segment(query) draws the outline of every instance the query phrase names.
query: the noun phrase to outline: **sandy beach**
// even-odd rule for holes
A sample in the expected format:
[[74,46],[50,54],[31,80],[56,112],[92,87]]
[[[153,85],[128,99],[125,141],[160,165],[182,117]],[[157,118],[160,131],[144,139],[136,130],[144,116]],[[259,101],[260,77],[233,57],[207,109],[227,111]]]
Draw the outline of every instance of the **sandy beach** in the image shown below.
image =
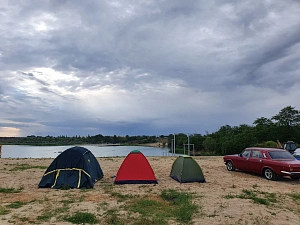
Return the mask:
[[[152,199],[158,199],[162,191],[170,189],[192,194],[193,198],[193,204],[197,205],[198,210],[193,215],[189,224],[274,224],[287,225],[300,224],[300,181],[294,181],[287,177],[275,182],[267,180],[261,176],[239,172],[230,172],[226,170],[222,157],[211,156],[194,158],[202,168],[207,183],[191,183],[181,184],[169,177],[171,167],[176,157],[170,156],[166,157],[146,157],[155,172],[158,184],[142,185],[113,185],[113,178],[125,157],[97,158],[104,173],[104,178],[97,182],[93,189],[71,189],[67,190],[39,189],[38,185],[44,172],[54,159],[0,159],[0,186],[1,190],[0,195],[0,225],[15,224],[59,224],[66,225],[72,223],[62,219],[78,211],[91,213],[97,217],[97,224],[140,224],[143,219],[140,214],[130,212],[128,205],[140,198],[145,197]],[[166,224],[181,224],[174,218],[169,218]],[[113,220],[107,216],[116,211],[118,220]],[[16,193],[7,192],[4,190],[15,190]]]

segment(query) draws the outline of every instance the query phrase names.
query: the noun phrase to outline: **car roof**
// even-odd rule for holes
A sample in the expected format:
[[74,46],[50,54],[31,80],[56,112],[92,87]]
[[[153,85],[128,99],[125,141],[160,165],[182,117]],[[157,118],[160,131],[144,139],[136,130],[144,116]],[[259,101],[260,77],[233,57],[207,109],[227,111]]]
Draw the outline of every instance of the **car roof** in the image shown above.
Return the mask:
[[250,147],[245,149],[249,150],[253,150],[268,151],[285,151],[287,150],[275,148],[270,148],[256,147]]

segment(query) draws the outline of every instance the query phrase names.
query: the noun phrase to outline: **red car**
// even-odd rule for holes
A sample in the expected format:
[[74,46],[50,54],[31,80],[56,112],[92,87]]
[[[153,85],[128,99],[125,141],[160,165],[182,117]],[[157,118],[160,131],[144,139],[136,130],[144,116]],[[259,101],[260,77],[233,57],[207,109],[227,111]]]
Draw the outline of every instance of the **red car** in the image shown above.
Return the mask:
[[289,176],[293,179],[300,179],[300,161],[298,160],[287,151],[286,150],[270,148],[259,148],[254,147],[250,148],[246,148],[242,153],[233,155],[226,155],[223,159],[228,171],[241,170],[247,172],[262,174],[266,179],[271,180],[276,180],[282,176]]

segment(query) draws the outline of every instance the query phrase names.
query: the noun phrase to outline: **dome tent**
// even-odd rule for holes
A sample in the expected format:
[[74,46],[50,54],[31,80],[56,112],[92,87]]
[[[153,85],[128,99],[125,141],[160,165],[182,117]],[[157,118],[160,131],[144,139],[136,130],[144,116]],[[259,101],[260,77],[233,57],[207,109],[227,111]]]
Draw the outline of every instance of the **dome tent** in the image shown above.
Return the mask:
[[153,183],[157,184],[157,181],[152,168],[145,156],[139,151],[138,150],[134,150],[129,153],[124,160],[121,165],[117,173],[114,183],[117,184],[149,184]]
[[97,160],[90,150],[85,148],[76,146],[68,149],[63,152],[55,158],[46,171],[43,176],[39,184],[39,188],[60,188],[64,187],[75,188],[93,188],[95,182],[99,180],[103,177],[103,173],[101,168]]
[[201,169],[199,165],[192,157],[184,155],[185,156],[180,156],[174,161],[170,175],[170,177],[177,181],[181,183],[196,182],[205,182],[205,178],[204,177]]

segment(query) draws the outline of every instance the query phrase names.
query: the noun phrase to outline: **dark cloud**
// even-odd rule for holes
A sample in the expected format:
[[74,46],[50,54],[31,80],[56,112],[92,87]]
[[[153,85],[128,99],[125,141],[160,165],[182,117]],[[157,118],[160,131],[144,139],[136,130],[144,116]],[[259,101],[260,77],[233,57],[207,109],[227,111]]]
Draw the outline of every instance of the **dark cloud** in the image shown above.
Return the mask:
[[287,105],[294,105],[300,95],[298,88],[300,81],[298,76],[300,65],[300,23],[299,2],[290,0],[283,2],[278,0],[272,1],[184,1],[177,0],[157,1],[90,1],[83,3],[79,1],[34,1],[13,3],[9,1],[3,1],[0,7],[0,34],[1,38],[0,59],[0,121],[3,125],[20,128],[23,135],[88,134],[156,134],[180,132],[197,132],[214,131],[224,124],[252,123],[257,117],[267,117]]

